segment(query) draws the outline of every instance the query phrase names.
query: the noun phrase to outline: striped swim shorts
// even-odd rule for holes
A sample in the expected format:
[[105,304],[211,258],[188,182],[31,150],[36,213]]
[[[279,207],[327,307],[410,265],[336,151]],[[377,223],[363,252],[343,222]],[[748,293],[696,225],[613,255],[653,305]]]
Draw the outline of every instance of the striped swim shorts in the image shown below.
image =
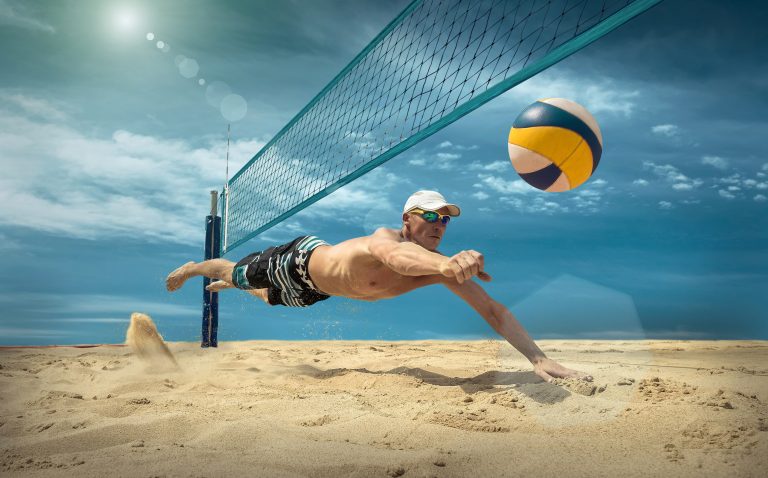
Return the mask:
[[319,292],[310,278],[308,266],[313,250],[319,246],[329,244],[313,236],[302,236],[289,243],[274,247],[248,255],[237,263],[232,273],[232,282],[235,287],[246,290],[268,288],[268,299],[270,305],[281,305],[293,307],[306,307],[331,296]]

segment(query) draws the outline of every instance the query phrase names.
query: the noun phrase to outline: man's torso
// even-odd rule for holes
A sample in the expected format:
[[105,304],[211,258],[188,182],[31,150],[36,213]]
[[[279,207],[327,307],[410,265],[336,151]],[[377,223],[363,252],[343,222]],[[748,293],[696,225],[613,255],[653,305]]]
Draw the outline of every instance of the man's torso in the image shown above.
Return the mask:
[[[325,294],[347,297],[362,300],[375,300],[394,297],[420,287],[442,282],[444,277],[440,275],[416,276],[404,276],[394,271],[373,256],[368,248],[372,237],[368,236],[348,240],[333,246],[321,246],[314,250],[309,265],[309,273],[316,287]],[[399,242],[406,242],[395,230],[387,230],[393,239]]]

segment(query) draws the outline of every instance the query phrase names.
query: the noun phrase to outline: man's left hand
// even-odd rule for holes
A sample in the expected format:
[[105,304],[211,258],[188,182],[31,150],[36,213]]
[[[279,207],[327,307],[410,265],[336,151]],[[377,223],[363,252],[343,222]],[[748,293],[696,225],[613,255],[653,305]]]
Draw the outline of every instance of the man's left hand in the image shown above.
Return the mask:
[[567,368],[548,358],[544,358],[539,361],[534,363],[534,372],[540,377],[547,382],[552,382],[554,378],[574,378],[589,381],[593,380],[592,376],[578,371]]

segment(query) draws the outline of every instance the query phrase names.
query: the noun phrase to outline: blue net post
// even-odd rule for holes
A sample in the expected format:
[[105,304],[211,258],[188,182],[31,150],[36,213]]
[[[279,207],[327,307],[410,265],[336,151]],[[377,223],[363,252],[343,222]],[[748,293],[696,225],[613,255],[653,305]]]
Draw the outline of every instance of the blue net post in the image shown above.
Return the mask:
[[[201,347],[205,348],[210,347],[217,347],[218,309],[218,293],[210,292],[205,289],[212,281],[208,278],[204,278],[203,285],[203,304],[202,327],[202,338]],[[206,217],[205,260],[215,259],[220,257],[221,247],[221,218],[217,214],[217,205],[218,191],[211,191],[211,214]]]

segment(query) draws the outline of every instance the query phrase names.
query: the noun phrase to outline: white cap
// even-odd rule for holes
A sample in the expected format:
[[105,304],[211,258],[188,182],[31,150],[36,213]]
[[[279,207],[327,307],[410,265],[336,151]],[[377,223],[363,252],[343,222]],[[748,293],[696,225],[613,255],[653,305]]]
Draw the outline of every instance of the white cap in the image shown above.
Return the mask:
[[405,204],[403,211],[405,213],[415,208],[419,208],[425,210],[436,211],[444,207],[448,207],[450,216],[459,216],[461,212],[459,207],[454,204],[447,203],[444,197],[436,191],[422,190],[414,193],[409,197]]

